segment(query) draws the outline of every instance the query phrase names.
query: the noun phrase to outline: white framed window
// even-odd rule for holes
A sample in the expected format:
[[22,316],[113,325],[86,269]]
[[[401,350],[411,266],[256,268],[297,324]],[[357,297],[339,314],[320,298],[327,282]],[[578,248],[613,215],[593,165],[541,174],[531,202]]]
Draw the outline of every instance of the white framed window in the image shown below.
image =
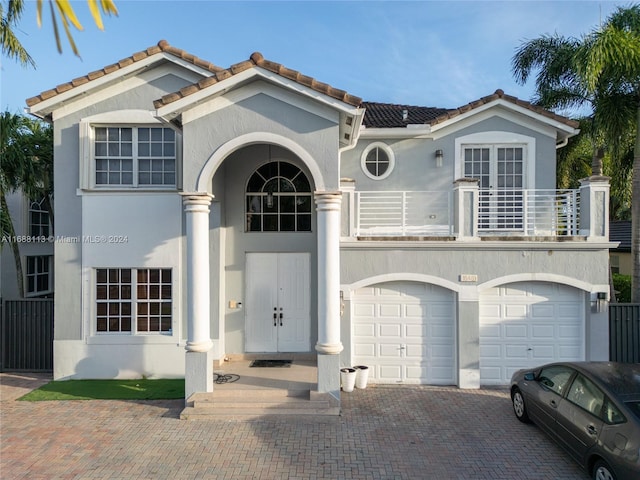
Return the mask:
[[50,235],[50,218],[49,213],[45,206],[45,198],[38,200],[32,200],[29,206],[29,235],[33,237],[38,237],[42,236],[47,237]]
[[106,126],[93,125],[93,151],[94,173],[93,184],[97,187],[121,187],[166,188],[176,187],[177,141],[175,132],[170,128],[159,126]]
[[172,270],[163,268],[97,268],[95,277],[96,295],[96,323],[95,328],[97,334],[171,334],[173,329],[172,322]]
[[363,152],[361,158],[361,167],[366,176],[375,180],[381,180],[387,178],[391,173],[395,165],[395,159],[393,151],[387,144],[380,142],[374,142],[367,146]]
[[27,296],[37,296],[52,293],[53,285],[51,271],[52,273],[52,256],[27,256],[26,259],[26,292]]
[[305,173],[295,165],[281,161],[272,161],[261,166],[252,174],[247,183],[245,193],[246,215],[246,232],[310,232],[312,228],[312,206],[311,185]]
[[510,190],[518,190],[524,188],[525,180],[525,174],[526,146],[522,145],[463,145],[464,165],[464,177],[479,179],[479,189]]

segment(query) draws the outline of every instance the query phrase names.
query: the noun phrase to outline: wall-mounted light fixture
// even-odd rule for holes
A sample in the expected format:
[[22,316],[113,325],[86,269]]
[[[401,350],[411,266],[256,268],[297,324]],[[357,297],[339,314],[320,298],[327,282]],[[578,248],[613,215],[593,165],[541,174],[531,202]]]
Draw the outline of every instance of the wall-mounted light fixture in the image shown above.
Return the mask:
[[443,150],[441,149],[437,149],[435,152],[436,163],[436,167],[440,168],[443,164],[443,156],[444,158]]
[[269,191],[267,194],[267,208],[271,209],[272,207],[273,209],[274,202],[274,198],[273,193]]
[[605,303],[608,298],[607,292],[596,292],[594,295],[592,292],[591,297],[592,311],[599,313],[603,311],[605,307]]

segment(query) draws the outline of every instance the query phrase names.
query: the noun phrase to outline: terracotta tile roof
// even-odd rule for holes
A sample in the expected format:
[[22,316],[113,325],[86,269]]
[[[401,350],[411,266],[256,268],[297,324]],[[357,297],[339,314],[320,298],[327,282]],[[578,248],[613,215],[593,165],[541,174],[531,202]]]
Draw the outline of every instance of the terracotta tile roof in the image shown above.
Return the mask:
[[201,59],[182,50],[172,46],[165,40],[161,40],[157,45],[136,53],[117,62],[66,83],[59,85],[53,89],[42,92],[41,94],[30,98],[26,100],[27,105],[30,107],[50,98],[84,84],[102,77],[151,56],[161,52],[168,53],[204,69],[214,74],[224,69],[206,61]]
[[579,128],[579,122],[575,121],[563,116],[554,113],[541,107],[534,105],[527,101],[521,100],[516,97],[505,94],[503,90],[497,89],[494,94],[483,97],[480,99],[460,107],[456,109],[448,110],[430,122],[430,125],[435,125],[465,113],[488,103],[501,99],[530,110],[541,115],[565,124],[573,128]]
[[248,60],[234,64],[227,69],[216,72],[211,76],[201,80],[195,84],[187,86],[176,92],[163,96],[161,99],[154,101],[155,108],[159,108],[204,89],[218,82],[231,77],[241,72],[257,66],[294,81],[307,87],[348,104],[355,106],[359,106],[362,102],[361,98],[349,94],[343,90],[337,89],[325,83],[320,82],[313,78],[302,74],[298,71],[287,68],[281,64],[264,59],[263,55],[258,52],[254,52]]
[[360,105],[366,109],[363,124],[366,128],[390,128],[405,127],[409,124],[429,124],[435,119],[447,113],[449,111],[443,108],[414,106],[373,102],[364,102]]

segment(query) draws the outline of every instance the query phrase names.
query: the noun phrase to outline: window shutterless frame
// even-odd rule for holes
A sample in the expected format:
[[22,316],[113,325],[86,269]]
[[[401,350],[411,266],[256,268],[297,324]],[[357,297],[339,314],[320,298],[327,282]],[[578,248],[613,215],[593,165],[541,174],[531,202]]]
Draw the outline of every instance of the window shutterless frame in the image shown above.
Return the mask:
[[125,336],[148,335],[173,335],[173,276],[171,268],[96,268],[94,279],[94,300],[95,304],[94,329],[96,335],[116,335]]
[[170,128],[159,125],[92,124],[90,130],[90,187],[98,189],[175,189],[178,185],[178,165],[180,146],[180,136]]
[[373,142],[365,148],[361,156],[361,167],[364,174],[368,177],[374,180],[381,180],[387,178],[393,171],[395,164],[395,157],[393,151],[390,146],[382,142]]

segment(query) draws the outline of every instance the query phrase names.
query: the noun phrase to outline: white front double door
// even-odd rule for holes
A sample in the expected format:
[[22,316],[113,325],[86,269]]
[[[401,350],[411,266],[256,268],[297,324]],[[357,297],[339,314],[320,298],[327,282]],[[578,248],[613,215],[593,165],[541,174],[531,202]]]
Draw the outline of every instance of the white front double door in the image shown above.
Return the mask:
[[246,257],[246,294],[245,301],[246,323],[246,343],[245,348],[247,352],[310,352],[310,255],[306,253],[248,253]]

